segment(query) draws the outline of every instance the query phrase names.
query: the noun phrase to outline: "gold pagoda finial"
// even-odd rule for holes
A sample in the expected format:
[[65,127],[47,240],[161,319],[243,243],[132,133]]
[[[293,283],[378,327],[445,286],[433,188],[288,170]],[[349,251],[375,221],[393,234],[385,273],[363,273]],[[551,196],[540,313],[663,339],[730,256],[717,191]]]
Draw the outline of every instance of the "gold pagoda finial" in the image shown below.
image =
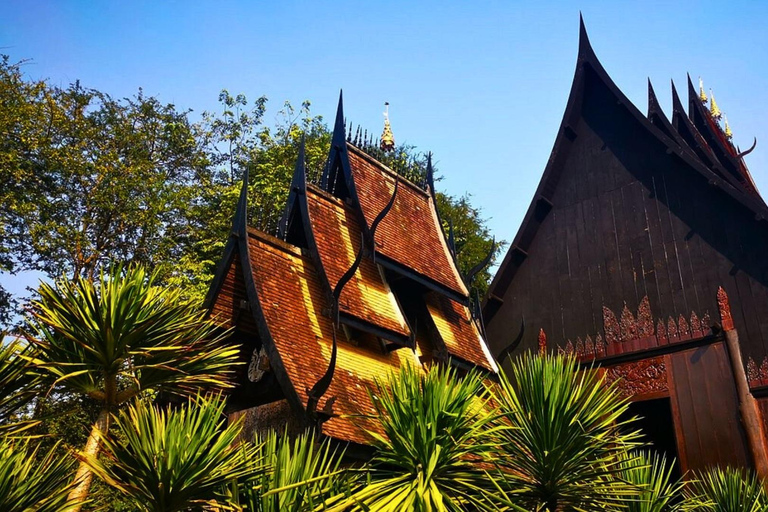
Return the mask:
[[388,114],[389,103],[385,101],[385,108],[384,117],[385,119],[383,132],[381,136],[380,149],[385,152],[394,150],[395,145],[395,141],[394,136],[392,132]]
[[702,77],[699,77],[699,86],[700,92],[699,97],[702,103],[707,103],[707,96],[704,89]]
[[710,88],[710,99],[711,97],[710,106],[710,112],[713,118],[720,121],[722,114],[717,104],[713,93]]
[[728,116],[723,115],[724,119],[724,123],[725,127],[724,132],[725,135],[729,140],[732,139],[733,135],[728,122],[727,117]]

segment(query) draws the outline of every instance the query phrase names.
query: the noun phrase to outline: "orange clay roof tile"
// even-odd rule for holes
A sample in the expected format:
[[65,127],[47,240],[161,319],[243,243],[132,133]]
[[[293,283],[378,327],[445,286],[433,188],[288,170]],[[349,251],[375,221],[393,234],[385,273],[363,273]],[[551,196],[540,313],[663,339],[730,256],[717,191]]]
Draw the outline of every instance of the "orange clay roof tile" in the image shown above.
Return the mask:
[[[323,266],[332,289],[353,263],[360,248],[361,240],[361,230],[355,212],[341,200],[327,194],[313,190],[310,186],[307,191],[307,200],[312,229]],[[406,337],[411,334],[393,294],[372,259],[364,257],[355,275],[345,286],[339,300],[341,312],[347,313],[359,319]]]
[[467,307],[449,298],[434,292],[429,292],[425,297],[429,313],[446,348],[448,353],[485,369],[495,371],[495,365],[491,360],[484,342],[477,327],[472,319]]
[[[420,275],[449,289],[461,296],[466,297],[468,293],[451,257],[439,224],[435,207],[429,194],[409,183],[402,181],[392,209],[380,224],[376,234],[377,251]],[[356,190],[365,218],[369,226],[389,201],[394,190],[395,176],[393,172],[352,145],[348,144],[349,159]]]
[[[302,404],[307,404],[307,390],[317,382],[328,368],[332,347],[333,326],[329,317],[323,313],[327,307],[319,279],[310,259],[275,238],[250,230],[248,240],[254,280],[267,326],[286,371]],[[376,423],[365,417],[374,413],[367,390],[378,379],[384,379],[403,364],[418,362],[412,350],[404,348],[386,354],[361,346],[356,346],[346,340],[343,332],[339,331],[336,369],[330,387],[320,401],[319,409],[323,408],[328,400],[335,397],[333,408],[334,417],[323,424],[323,432],[331,437],[363,444],[371,443],[365,430],[379,431]]]

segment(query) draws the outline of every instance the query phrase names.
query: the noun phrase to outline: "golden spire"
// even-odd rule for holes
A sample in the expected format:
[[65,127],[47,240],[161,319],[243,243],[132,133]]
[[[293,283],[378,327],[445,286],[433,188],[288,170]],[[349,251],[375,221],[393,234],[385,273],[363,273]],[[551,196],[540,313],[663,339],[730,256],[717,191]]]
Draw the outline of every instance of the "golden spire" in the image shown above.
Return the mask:
[[724,132],[725,135],[729,140],[732,139],[733,134],[728,123],[727,116],[723,115],[725,127]]
[[704,89],[702,77],[699,77],[699,87],[700,91],[699,93],[699,97],[702,103],[706,103],[707,101],[707,96]]
[[394,136],[392,132],[388,114],[389,103],[385,101],[385,108],[384,117],[385,119],[383,132],[381,136],[380,149],[384,151],[390,151],[394,149],[395,145],[395,141]]
[[711,89],[710,90],[710,96],[711,100],[710,105],[710,112],[713,118],[720,120],[720,119],[722,115],[720,110],[717,104],[713,93]]

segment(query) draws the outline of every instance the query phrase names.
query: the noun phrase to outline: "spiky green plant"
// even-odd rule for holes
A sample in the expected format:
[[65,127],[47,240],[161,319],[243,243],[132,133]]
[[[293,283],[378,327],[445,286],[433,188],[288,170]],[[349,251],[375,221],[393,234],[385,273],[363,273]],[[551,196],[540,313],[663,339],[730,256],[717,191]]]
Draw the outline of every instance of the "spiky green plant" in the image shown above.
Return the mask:
[[265,435],[255,437],[257,456],[248,460],[251,474],[256,474],[258,478],[248,478],[244,485],[240,485],[236,503],[247,511],[258,512],[291,512],[310,511],[322,506],[329,498],[345,491],[351,484],[353,474],[341,466],[344,451],[333,448],[328,440],[318,441],[314,433],[310,431],[294,437],[287,435],[278,436],[276,432],[272,431]]
[[694,506],[689,506],[689,509],[705,512],[768,512],[768,494],[765,489],[765,483],[760,481],[756,475],[749,471],[729,467],[724,469],[720,468],[712,468],[695,475],[696,479],[692,482],[686,490],[687,500]]
[[618,476],[639,489],[639,495],[634,498],[628,498],[625,504],[627,512],[677,512],[687,509],[684,505],[682,492],[686,484],[681,479],[673,479],[674,464],[668,462],[664,456],[654,452],[644,450],[636,453],[629,453],[624,456],[625,460],[621,471]]
[[0,510],[7,512],[66,512],[74,509],[78,505],[67,498],[72,488],[71,480],[74,461],[66,454],[62,455],[58,454],[58,447],[54,446],[42,455],[38,455],[38,447],[28,439],[6,439],[0,440]]
[[484,388],[483,378],[479,373],[471,372],[463,377],[458,377],[455,370],[442,366],[434,367],[425,374],[412,366],[405,366],[386,383],[377,381],[370,393],[383,434],[370,431],[376,451],[371,463],[367,482],[340,503],[334,510],[342,510],[349,506],[368,511],[452,511],[492,509],[487,500],[487,493],[495,490],[482,467],[494,445],[493,431],[491,425],[494,415]]
[[627,423],[619,419],[627,409],[628,401],[623,398],[594,371],[580,370],[574,358],[550,355],[541,357],[527,353],[512,362],[510,378],[502,374],[500,385],[494,392],[494,399],[499,407],[503,424],[512,427],[499,430],[501,441],[496,460],[503,477],[508,499],[528,510],[605,510],[618,505],[627,497],[638,494],[634,487],[617,477],[627,460],[621,455],[638,446],[638,432],[627,433]]
[[26,345],[20,340],[16,339],[8,343],[4,343],[5,334],[0,330],[0,435],[10,435],[21,431],[34,425],[34,422],[26,420],[22,417],[24,409],[34,398],[38,392],[39,376],[32,368],[29,361],[34,355],[32,346]]
[[121,441],[105,438],[103,454],[110,463],[106,463],[95,457],[89,457],[87,462],[96,475],[125,494],[133,502],[136,509],[149,512],[173,512],[195,508],[212,507],[227,508],[227,503],[222,491],[230,480],[249,476],[258,477],[258,470],[245,464],[248,459],[259,459],[255,446],[237,446],[236,441],[243,427],[240,421],[228,424],[224,414],[225,400],[219,396],[197,396],[178,408],[168,409],[153,405],[144,400],[132,404],[115,418],[116,426],[123,433]]
[[[155,285],[156,274],[150,274],[139,265],[124,269],[118,266],[101,275],[98,284],[84,278],[56,280],[54,287],[42,282],[39,288],[39,299],[34,302],[27,328],[30,340],[37,352],[34,361],[38,368],[70,391],[84,394],[100,403],[101,409],[82,454],[84,458],[97,456],[100,448],[100,439],[108,434],[110,413],[147,390],[161,389],[180,392],[189,392],[203,386],[225,387],[229,385],[228,379],[237,361],[238,349],[224,345],[215,324],[206,318],[204,313],[184,302],[178,291]],[[86,464],[82,462],[75,477],[78,485],[73,492],[73,498],[83,499],[87,495],[92,475]]]

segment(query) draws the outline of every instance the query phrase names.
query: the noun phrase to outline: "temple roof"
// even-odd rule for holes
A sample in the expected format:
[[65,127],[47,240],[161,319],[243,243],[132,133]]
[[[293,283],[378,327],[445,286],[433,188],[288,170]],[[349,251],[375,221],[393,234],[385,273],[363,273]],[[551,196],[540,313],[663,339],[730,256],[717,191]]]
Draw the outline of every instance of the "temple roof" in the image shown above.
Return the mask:
[[[335,288],[342,276],[353,263],[360,249],[362,231],[352,208],[339,199],[310,186],[306,194],[311,225],[321,261],[331,289]],[[411,334],[393,294],[372,259],[363,258],[359,267],[351,281],[343,288],[340,298],[340,311],[361,320],[400,335],[406,339]]]
[[[365,445],[370,441],[364,431],[379,428],[364,417],[374,412],[367,390],[403,365],[450,361],[463,368],[475,367],[493,374],[497,369],[480,333],[479,325],[466,306],[467,290],[451,256],[439,222],[432,194],[395,175],[392,171],[344,139],[340,106],[334,138],[323,188],[307,183],[302,144],[278,237],[247,227],[247,174],[244,181],[231,236],[205,304],[224,327],[234,327],[238,341],[245,343],[244,353],[265,351],[273,377],[266,385],[273,391],[262,392],[248,408],[284,396],[296,416],[311,424],[319,424],[324,435]],[[237,389],[241,398],[261,382],[252,381]]]
[[[376,252],[401,268],[407,270],[453,294],[455,298],[467,300],[468,292],[450,253],[438,219],[435,205],[429,193],[400,178],[405,186],[401,187],[391,212],[384,219],[378,229],[376,237]],[[362,211],[369,227],[378,213],[386,204],[394,189],[396,174],[385,166],[351,144],[347,144],[352,175]]]
[[[752,192],[744,179],[734,179],[735,174],[729,175],[722,167],[722,157],[715,163],[702,161],[703,152],[708,152],[713,142],[706,139],[706,134],[702,134],[701,148],[694,141],[686,140],[681,131],[670,135],[670,123],[664,123],[663,115],[654,94],[648,95],[656,104],[649,104],[649,117],[644,116],[620,90],[607,73],[598,59],[590,43],[583,20],[581,18],[578,57],[573,82],[563,118],[552,152],[530,206],[516,235],[489,288],[483,311],[486,321],[490,321],[503,303],[502,298],[518,269],[527,256],[527,252],[541,224],[552,209],[552,200],[563,169],[563,164],[574,141],[578,136],[576,129],[583,116],[582,106],[589,91],[586,82],[597,84],[613,97],[617,105],[621,105],[631,117],[635,119],[639,127],[666,147],[667,154],[674,155],[714,186],[754,213],[757,219],[768,219],[768,209],[759,194]],[[673,126],[677,120],[680,126],[696,126],[695,115],[693,120],[673,119]],[[678,127],[671,126],[676,132]],[[698,108],[691,108],[698,113]],[[737,175],[743,178],[744,173]]]

